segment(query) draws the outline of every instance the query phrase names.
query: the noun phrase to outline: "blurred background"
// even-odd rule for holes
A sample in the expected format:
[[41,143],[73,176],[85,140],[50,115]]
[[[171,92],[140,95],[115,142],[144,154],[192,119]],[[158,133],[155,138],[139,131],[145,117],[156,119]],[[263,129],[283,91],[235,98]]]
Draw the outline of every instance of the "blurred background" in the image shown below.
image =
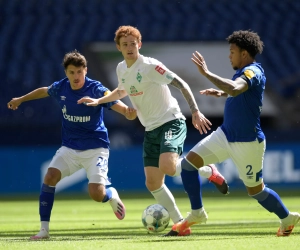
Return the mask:
[[[299,26],[300,1],[294,0],[277,1],[273,0],[230,0],[104,0],[0,0],[0,72],[1,76],[0,93],[0,175],[2,179],[0,183],[1,196],[39,193],[42,180],[48,164],[61,142],[61,112],[54,100],[50,98],[24,103],[15,111],[7,109],[7,103],[14,97],[21,96],[37,88],[49,85],[65,76],[61,65],[64,54],[75,49],[85,55],[88,61],[88,77],[98,80],[112,90],[118,85],[114,69],[122,59],[121,54],[117,51],[113,40],[116,29],[122,25],[132,25],[141,30],[143,45],[139,53],[158,59],[190,84],[201,110],[211,121],[215,130],[222,122],[224,100],[198,95],[199,90],[214,86],[200,75],[190,59],[195,49],[203,54],[211,71],[224,77],[231,78],[234,73],[228,60],[229,48],[226,39],[233,31],[242,29],[255,31],[259,34],[265,45],[263,53],[256,58],[264,67],[267,78],[266,92],[261,120],[263,129],[267,137],[267,148],[265,160],[264,179],[272,187],[277,187],[288,192],[300,189],[300,43]],[[109,162],[109,172],[113,185],[121,192],[132,194],[136,192],[146,192],[142,162],[142,142],[144,130],[139,121],[128,121],[121,116],[110,111],[105,111],[105,119],[111,141],[111,152]],[[180,92],[171,87],[171,91],[178,100],[187,120],[188,134],[185,146],[186,152],[203,137],[193,128],[188,107]],[[86,191],[87,183],[84,170],[60,182],[57,191],[61,191],[82,193]],[[228,180],[232,190],[244,190],[231,161],[217,165]],[[167,178],[167,183],[172,191],[183,192],[180,178]],[[208,193],[214,193],[214,187],[203,179],[203,190]],[[126,97],[123,101],[130,105]]]

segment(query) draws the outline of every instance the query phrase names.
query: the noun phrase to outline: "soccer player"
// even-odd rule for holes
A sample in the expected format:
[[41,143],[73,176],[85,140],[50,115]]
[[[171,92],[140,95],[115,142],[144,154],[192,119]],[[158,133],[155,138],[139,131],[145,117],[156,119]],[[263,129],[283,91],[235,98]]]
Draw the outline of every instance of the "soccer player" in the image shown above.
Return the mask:
[[[257,200],[259,204],[268,211],[276,214],[280,220],[280,226],[276,236],[289,236],[293,229],[300,219],[300,213],[291,212],[286,208],[278,194],[270,188],[266,187],[263,181],[263,162],[266,144],[266,140],[260,124],[260,116],[262,109],[263,96],[266,82],[266,78],[261,64],[255,61],[255,56],[262,53],[263,49],[263,43],[256,32],[239,30],[232,33],[227,39],[230,45],[230,52],[229,57],[232,67],[236,71],[232,79],[226,79],[210,72],[202,55],[198,52],[193,53],[192,61],[195,63],[200,73],[213,83],[218,89],[212,88],[200,91],[200,94],[227,98],[224,111],[224,120],[222,125],[192,148],[181,163],[183,169],[201,168],[204,173],[207,164],[212,163],[221,162],[231,157],[236,166],[240,177],[246,187],[249,196]],[[185,220],[173,226],[173,230],[181,231],[190,226],[189,220]]]
[[41,87],[21,97],[13,98],[7,105],[9,109],[16,110],[23,102],[43,98],[50,96],[56,99],[62,111],[62,145],[57,151],[50,163],[42,185],[39,200],[39,209],[41,225],[39,233],[29,239],[36,240],[49,238],[49,225],[51,212],[54,201],[55,187],[60,180],[70,175],[83,168],[86,170],[89,181],[88,188],[90,197],[97,202],[109,202],[117,218],[121,221],[125,216],[125,207],[120,198],[115,188],[105,186],[111,184],[107,176],[108,171],[109,143],[108,133],[103,120],[103,108],[111,109],[123,115],[130,120],[137,118],[136,111],[120,101],[111,102],[94,107],[77,104],[78,98],[86,96],[97,98],[107,95],[110,91],[99,82],[91,79],[86,76],[87,72],[87,62],[84,56],[75,50],[65,54],[63,62],[66,78],[58,81],[47,87]]
[[[130,26],[122,26],[117,29],[114,40],[118,49],[124,57],[124,61],[120,62],[117,67],[118,87],[108,95],[100,99],[84,98],[80,99],[77,103],[86,103],[93,106],[123,98],[128,95],[132,103],[133,107],[137,110],[137,114],[140,121],[145,128],[145,133],[143,147],[143,152],[144,170],[146,178],[146,186],[158,203],[164,206],[169,212],[173,223],[177,223],[183,219],[172,194],[164,183],[165,174],[172,176],[177,176],[181,175],[184,187],[190,199],[192,212],[190,214],[189,218],[198,223],[205,223],[207,219],[207,215],[203,207],[200,186],[200,179],[197,169],[194,168],[186,170],[181,168],[177,161],[183,150],[183,146],[186,136],[186,127],[185,118],[181,111],[177,101],[171,94],[168,84],[180,90],[187,102],[190,108],[192,116],[192,122],[194,126],[201,134],[206,133],[210,128],[211,123],[199,110],[189,86],[189,85],[159,61],[155,59],[141,55],[139,51],[142,45],[142,36],[137,28]],[[227,183],[223,176],[215,169],[209,167],[211,171],[210,181],[214,183],[217,187],[225,189],[226,194],[228,190]],[[167,236],[183,236],[191,234],[190,228],[187,228],[179,233],[171,231]]]

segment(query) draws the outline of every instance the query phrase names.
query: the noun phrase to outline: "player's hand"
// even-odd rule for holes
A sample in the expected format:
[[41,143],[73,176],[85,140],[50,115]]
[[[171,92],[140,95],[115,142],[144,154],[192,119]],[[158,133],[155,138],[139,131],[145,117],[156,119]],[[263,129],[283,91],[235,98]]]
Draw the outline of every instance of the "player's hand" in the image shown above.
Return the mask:
[[13,99],[9,102],[7,104],[8,109],[10,109],[14,110],[18,109],[18,106],[20,106],[22,102],[21,99],[22,98],[11,98]]
[[212,129],[209,127],[213,124],[199,111],[197,111],[192,114],[192,122],[194,126],[200,133],[201,134],[205,133],[206,135],[208,130]]
[[87,106],[96,106],[100,104],[99,99],[92,98],[88,97],[84,97],[80,99],[76,102],[79,104],[83,104]]
[[208,95],[217,97],[221,97],[224,93],[224,91],[219,90],[211,88],[207,89],[199,91],[199,93],[203,95],[207,95],[208,97]]
[[137,111],[133,108],[127,107],[126,109],[125,116],[128,120],[132,120],[136,119],[137,115]]
[[191,58],[192,60],[196,65],[199,71],[202,75],[205,75],[208,71],[208,69],[205,61],[202,55],[197,51],[194,54],[193,52],[193,57]]

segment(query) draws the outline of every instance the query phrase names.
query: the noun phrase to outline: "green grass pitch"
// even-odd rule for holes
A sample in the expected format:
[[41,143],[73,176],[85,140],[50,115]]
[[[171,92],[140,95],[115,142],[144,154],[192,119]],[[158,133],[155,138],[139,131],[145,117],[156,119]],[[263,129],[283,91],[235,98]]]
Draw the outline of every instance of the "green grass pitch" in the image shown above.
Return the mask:
[[[151,198],[128,198],[123,199],[127,209],[126,219],[119,221],[114,215],[109,204],[97,203],[89,199],[64,199],[60,198],[55,201],[50,224],[50,239],[41,241],[29,241],[29,237],[37,233],[39,229],[38,200],[25,200],[25,199],[14,201],[0,201],[0,249],[11,250],[17,249],[28,250],[43,249],[52,250],[90,250],[95,249],[122,250],[143,249],[147,250],[158,249],[166,250],[171,249],[216,249],[225,250],[262,249],[287,249],[292,250],[300,249],[300,224],[295,227],[293,234],[289,237],[276,237],[279,221],[276,216],[262,209],[256,201],[246,196],[241,197],[227,196],[218,196],[214,197],[203,197],[204,205],[209,217],[206,224],[192,226],[192,235],[187,237],[161,237],[164,232],[157,234],[148,234],[142,225],[141,218],[142,211],[149,205],[155,203]],[[300,196],[282,198],[284,202],[291,211],[300,211]],[[188,197],[183,197],[176,198],[178,206],[184,216],[190,211]],[[172,222],[166,231],[170,229]]]

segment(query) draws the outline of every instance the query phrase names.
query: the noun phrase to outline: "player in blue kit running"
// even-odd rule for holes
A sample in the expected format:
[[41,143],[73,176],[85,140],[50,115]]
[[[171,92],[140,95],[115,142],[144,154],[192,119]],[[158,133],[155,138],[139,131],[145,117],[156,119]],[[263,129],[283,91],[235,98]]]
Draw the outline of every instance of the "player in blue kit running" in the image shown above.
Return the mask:
[[[176,74],[168,69],[164,64],[153,58],[144,56],[139,53],[142,43],[142,36],[137,28],[130,26],[120,26],[115,33],[115,42],[118,50],[122,53],[124,60],[117,65],[118,87],[108,95],[102,98],[82,98],[79,103],[87,102],[87,105],[97,106],[102,103],[113,101],[128,96],[133,106],[137,111],[138,117],[140,121],[145,128],[143,147],[143,153],[144,169],[146,180],[146,186],[157,202],[162,205],[168,210],[171,219],[175,224],[183,219],[183,218],[168,187],[164,184],[165,174],[172,176],[177,176],[181,175],[183,185],[189,197],[191,205],[191,211],[190,216],[198,223],[205,223],[208,217],[202,204],[201,185],[199,175],[197,169],[182,170],[180,166],[176,164],[179,157],[182,153],[187,131],[186,126],[185,118],[180,109],[178,102],[171,94],[169,86],[177,88],[182,94],[189,105],[192,116],[192,122],[194,126],[201,134],[206,133],[210,128],[211,122],[200,112],[189,85]],[[226,181],[222,175],[214,168],[209,167],[211,170],[210,176],[206,176],[222,192],[226,194],[228,190],[228,186]],[[172,231],[165,236],[183,236],[190,235],[191,231],[189,227],[179,233]]]
[[[289,236],[293,229],[300,219],[300,213],[291,212],[287,209],[276,192],[264,185],[262,172],[264,155],[266,144],[265,136],[261,128],[260,121],[260,116],[263,104],[263,96],[266,82],[266,78],[261,64],[255,61],[255,56],[263,52],[263,43],[257,33],[250,31],[244,31],[240,30],[232,33],[227,39],[230,45],[230,53],[229,57],[232,67],[236,72],[232,79],[226,79],[214,74],[208,70],[206,63],[202,55],[196,51],[193,55],[192,60],[196,65],[200,73],[213,83],[219,90],[212,88],[200,91],[200,94],[218,97],[227,97],[224,112],[224,120],[222,125],[215,131],[202,140],[190,150],[186,157],[181,163],[182,169],[199,169],[203,173],[210,170],[205,165],[213,163],[221,162],[231,157],[238,170],[239,175],[247,189],[249,196],[257,200],[260,205],[270,212],[274,213],[280,218],[280,226],[276,236]],[[193,223],[188,218],[173,226],[172,229],[179,232],[191,226]]]
[[111,109],[123,115],[130,120],[135,119],[137,115],[135,109],[129,107],[120,101],[109,102],[95,107],[76,104],[79,98],[88,96],[95,98],[99,98],[109,94],[110,91],[99,82],[86,77],[87,71],[87,62],[84,56],[75,50],[64,55],[63,66],[67,77],[59,81],[55,82],[50,87],[41,87],[21,97],[13,98],[7,105],[9,109],[16,110],[23,102],[43,98],[50,96],[56,99],[62,111],[62,145],[57,151],[49,165],[41,190],[39,200],[39,208],[41,224],[39,233],[29,239],[36,240],[49,238],[49,225],[51,213],[54,201],[55,187],[60,180],[70,175],[83,168],[85,169],[89,180],[88,189],[90,197],[97,202],[109,202],[117,218],[121,220],[125,217],[125,207],[114,187],[106,188],[106,185],[110,185],[107,175],[108,171],[109,145],[108,133],[103,120],[103,108]]

